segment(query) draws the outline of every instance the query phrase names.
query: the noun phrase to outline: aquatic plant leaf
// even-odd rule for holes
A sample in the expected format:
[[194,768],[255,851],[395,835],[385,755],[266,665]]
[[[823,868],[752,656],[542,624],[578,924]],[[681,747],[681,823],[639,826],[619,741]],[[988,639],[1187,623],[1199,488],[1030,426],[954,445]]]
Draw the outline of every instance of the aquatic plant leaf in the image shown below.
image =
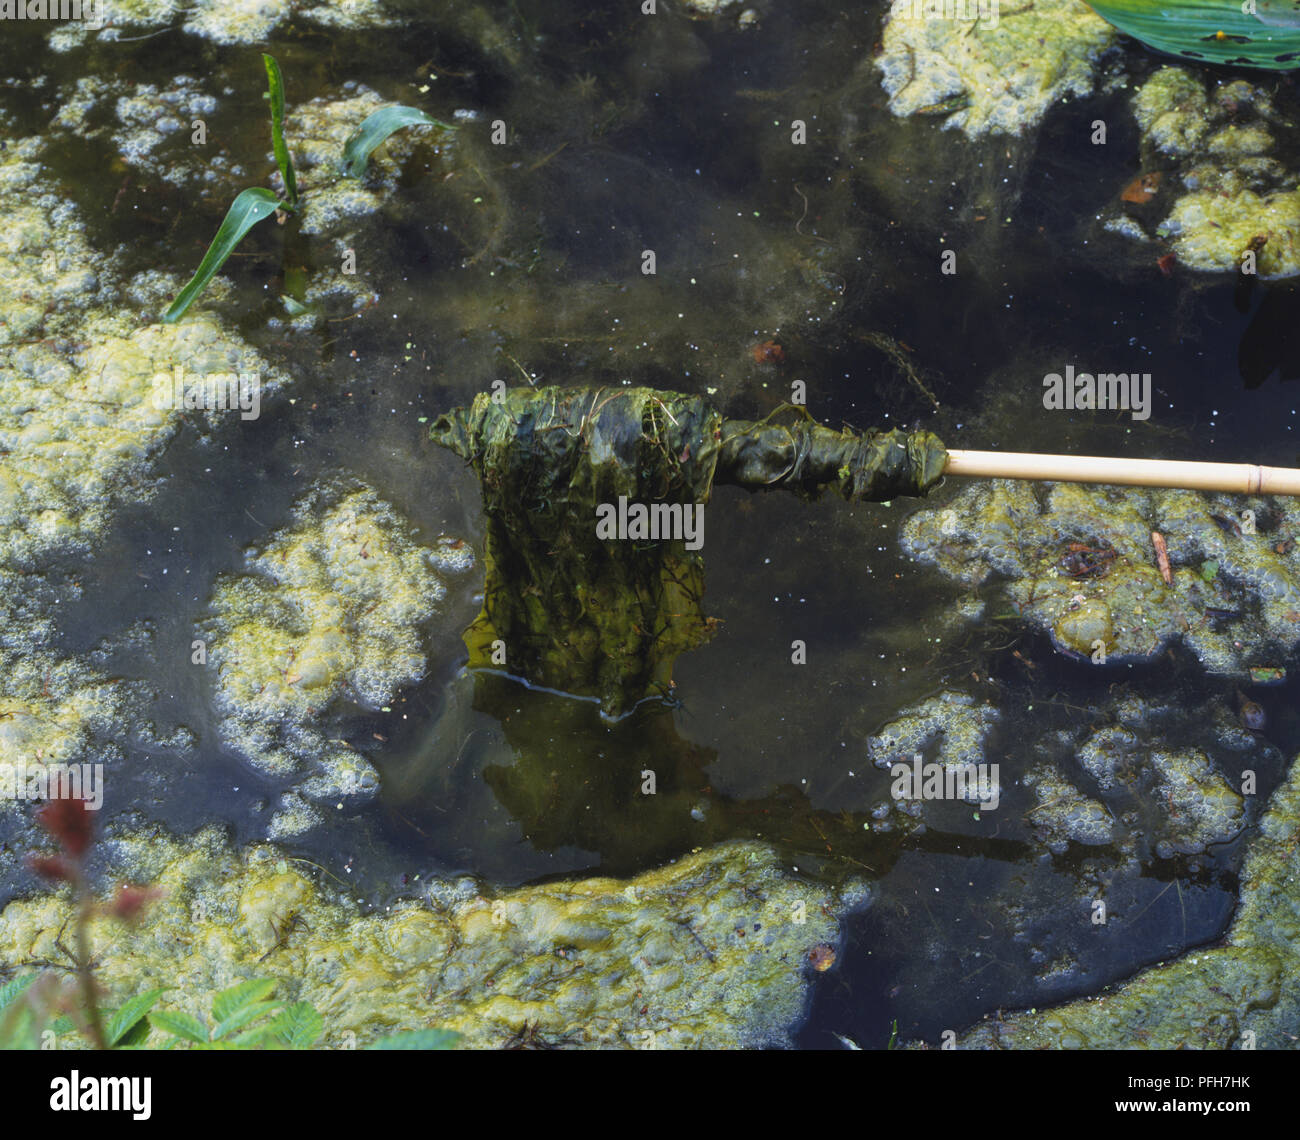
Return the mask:
[[274,979],[251,979],[240,983],[221,992],[214,997],[212,1005],[212,1015],[214,1022],[220,1023],[241,1011],[255,1004],[263,1002],[275,991],[276,983]]
[[380,1038],[366,1048],[373,1050],[448,1050],[455,1049],[462,1035],[454,1031],[442,1029],[427,1029],[399,1033]]
[[1300,11],[1293,0],[1256,0],[1254,13],[1245,11],[1239,0],[1086,0],[1096,13],[1119,29],[1155,50],[1197,62],[1278,70],[1300,68]]
[[200,1044],[208,1044],[209,1040],[206,1026],[191,1014],[180,1011],[151,1011],[147,1016],[151,1025],[177,1038]]
[[320,1014],[310,1002],[297,1002],[284,1009],[268,1027],[269,1031],[283,1043],[284,1047],[295,1049],[308,1049],[315,1043],[323,1030],[323,1021]]
[[111,1046],[124,1043],[133,1029],[144,1024],[146,1016],[165,991],[160,988],[147,991],[128,1000],[117,1010],[109,1014],[105,1020],[105,1041]]
[[249,188],[240,193],[232,204],[193,277],[178,294],[163,316],[164,323],[174,323],[183,315],[252,227],[274,213],[283,203],[271,192],[263,188]]
[[394,132],[407,126],[422,125],[435,126],[450,130],[455,129],[454,125],[436,119],[419,109],[403,105],[393,105],[379,109],[366,118],[361,125],[346,141],[343,152],[344,171],[348,177],[359,178],[364,172],[372,152]]
[[272,139],[275,158],[283,180],[287,196],[286,202],[290,208],[295,208],[298,200],[295,170],[284,136],[285,104],[283,79],[278,63],[273,56],[263,53],[263,58],[267,73],[272,124]]

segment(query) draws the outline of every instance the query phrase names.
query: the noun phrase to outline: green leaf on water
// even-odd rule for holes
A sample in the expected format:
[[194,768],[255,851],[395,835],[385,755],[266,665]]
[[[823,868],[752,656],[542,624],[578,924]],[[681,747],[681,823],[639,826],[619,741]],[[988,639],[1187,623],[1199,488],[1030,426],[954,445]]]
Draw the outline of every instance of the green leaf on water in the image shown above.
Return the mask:
[[193,277],[179,293],[162,318],[165,324],[179,320],[228,258],[242,239],[253,226],[273,214],[283,203],[271,192],[263,188],[249,188],[240,193],[232,204]]
[[1208,560],[1203,562],[1200,568],[1200,573],[1203,580],[1208,582],[1213,580],[1217,575],[1219,568],[1219,563],[1215,560]]
[[283,78],[278,63],[273,56],[263,53],[263,58],[268,78],[269,96],[271,105],[272,135],[274,154],[285,186],[289,208],[295,208],[298,200],[295,171],[284,135],[285,104]]
[[344,170],[347,177],[360,178],[364,172],[372,152],[394,132],[407,126],[420,125],[438,126],[447,129],[455,129],[454,125],[435,119],[419,109],[403,105],[392,105],[378,110],[371,114],[347,140],[343,150]]

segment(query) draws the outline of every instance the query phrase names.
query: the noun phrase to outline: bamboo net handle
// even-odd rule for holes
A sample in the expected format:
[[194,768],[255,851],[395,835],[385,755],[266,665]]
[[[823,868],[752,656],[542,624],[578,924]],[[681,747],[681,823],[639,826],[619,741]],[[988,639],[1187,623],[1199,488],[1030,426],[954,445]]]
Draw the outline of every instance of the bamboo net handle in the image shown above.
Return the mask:
[[1247,464],[1135,459],[1107,457],[964,450],[949,450],[944,475],[1062,481],[1173,488],[1261,495],[1300,495],[1300,470]]

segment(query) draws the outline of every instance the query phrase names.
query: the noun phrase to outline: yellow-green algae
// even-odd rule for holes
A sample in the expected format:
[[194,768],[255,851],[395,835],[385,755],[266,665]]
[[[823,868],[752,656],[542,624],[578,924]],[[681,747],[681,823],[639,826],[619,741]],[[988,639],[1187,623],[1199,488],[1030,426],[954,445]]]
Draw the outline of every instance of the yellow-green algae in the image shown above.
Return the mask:
[[1031,823],[1039,840],[1054,854],[1065,854],[1071,841],[1089,846],[1110,844],[1114,839],[1113,822],[1105,805],[1085,796],[1055,769],[1044,765],[1034,769],[1025,775],[1023,783],[1034,790],[1038,803],[1026,813],[1026,820]]
[[[133,930],[108,919],[95,919],[92,931],[97,980],[109,1006],[150,987],[168,987],[165,1005],[206,1017],[212,994],[247,977],[275,977],[280,998],[311,1001],[325,1018],[324,1046],[360,1045],[387,1032],[438,1026],[460,1031],[469,1047],[501,1047],[526,1035],[532,1043],[633,1048],[730,1048],[789,1043],[788,1032],[804,1011],[812,948],[837,941],[839,915],[866,898],[860,883],[838,893],[793,877],[765,844],[728,842],[629,880],[597,878],[495,892],[469,879],[434,881],[421,899],[398,902],[384,914],[365,914],[352,898],[329,898],[300,863],[267,844],[237,851],[214,825],[183,841],[160,830],[139,832],[112,842],[115,870],[164,890]],[[63,891],[9,904],[0,915],[0,959],[9,970],[61,959],[55,943],[72,912]]]
[[[270,775],[286,775],[310,766],[313,774],[299,788],[310,799],[324,802],[367,797],[377,791],[378,777],[365,758],[341,740],[329,740],[313,723],[341,697],[375,709],[391,698],[398,687],[418,681],[426,671],[420,631],[446,593],[443,576],[468,569],[474,560],[467,544],[444,536],[430,548],[417,545],[392,507],[366,487],[344,492],[322,490],[296,505],[293,522],[246,557],[246,573],[217,580],[211,604],[212,616],[203,633],[209,639],[208,662],[216,674],[215,704],[222,718],[221,737],[255,766]],[[296,797],[272,824],[272,837],[296,833],[320,818]]]
[[[1164,170],[1174,164],[1156,198],[1163,219],[1156,232],[1171,242],[1180,263],[1201,271],[1238,272],[1247,249],[1254,252],[1257,276],[1265,280],[1292,276],[1300,271],[1300,175],[1271,156],[1280,120],[1264,87],[1241,80],[1205,79],[1180,67],[1165,67],[1156,72],[1133,97],[1133,110],[1142,134],[1142,164],[1144,170]],[[1135,219],[1128,217],[1108,223],[1111,228],[1130,233],[1137,227]]]
[[110,41],[121,38],[121,31],[178,26],[189,33],[222,45],[263,43],[274,30],[292,18],[344,29],[391,26],[393,19],[385,13],[379,0],[327,0],[323,3],[300,5],[289,0],[196,0],[184,7],[155,0],[95,0],[100,11],[102,28],[71,20],[54,27],[48,42],[55,51],[68,51],[95,37]]
[[188,377],[236,371],[257,374],[264,397],[283,383],[283,376],[206,312],[177,325],[139,325],[136,316],[119,305],[110,262],[89,247],[75,209],[44,187],[37,140],[20,140],[0,156],[0,191],[9,205],[6,228],[0,236],[0,499],[0,563],[29,560],[36,552],[85,540],[101,528],[106,512],[127,489],[138,499],[147,462],[181,426],[185,408],[159,406],[155,378],[180,366]]
[[[998,578],[1015,609],[1027,621],[1051,633],[1058,649],[1091,659],[1154,657],[1175,639],[1181,639],[1211,671],[1243,675],[1250,665],[1266,664],[1300,641],[1300,548],[1283,540],[1300,532],[1300,505],[1288,498],[1259,499],[1173,490],[1129,489],[993,480],[965,487],[943,508],[915,513],[902,527],[903,549],[971,586]],[[1159,531],[1167,546],[1172,582],[1164,583],[1150,536]],[[1071,562],[1071,546],[1087,547],[1078,560]],[[1095,566],[1095,573],[1074,576],[1080,566]]]
[[945,691],[903,711],[866,741],[867,756],[876,767],[887,767],[899,761],[909,761],[913,755],[937,743],[936,760],[947,767],[959,767],[984,761],[984,740],[1000,717],[998,710],[990,704],[979,702],[969,694],[952,691]]
[[[1185,726],[1185,714],[1130,692],[1094,708],[1095,724],[1080,734],[1053,731],[1027,744],[1026,754],[1037,758],[1022,780],[1033,791],[1037,802],[1024,816],[1037,841],[1054,854],[1065,854],[1071,842],[1091,846],[1110,845],[1127,860],[1185,857],[1189,870],[1201,864],[1198,858],[1209,848],[1237,838],[1246,824],[1245,798],[1239,790],[1243,771],[1271,763],[1272,746],[1243,729],[1235,720],[1226,701],[1211,701],[1197,721],[1196,744],[1170,745],[1170,730]],[[1097,797],[1086,796],[1064,773],[1077,765],[1096,783]],[[1019,757],[1011,755],[1005,763],[1014,770]]]
[[[156,405],[154,378],[179,366],[190,376],[237,371],[257,372],[267,396],[283,383],[283,377],[209,314],[198,314],[176,326],[140,325],[133,309],[123,304],[112,261],[90,248],[77,209],[50,189],[38,139],[23,139],[0,151],[0,193],[6,202],[8,223],[0,237],[0,598],[0,762],[35,764],[110,759],[84,754],[91,737],[120,727],[128,687],[107,680],[84,662],[63,658],[46,648],[55,630],[49,603],[32,613],[25,599],[43,596],[39,570],[52,554],[87,549],[121,503],[141,501],[150,492],[150,464],[188,417],[190,423],[216,424],[224,412],[195,413]],[[10,810],[13,801],[0,801],[0,810]]]
[[[109,139],[115,152],[114,172],[130,167],[160,180],[187,187],[201,197],[214,188],[223,198],[238,191],[247,175],[222,146],[218,102],[205,81],[181,73],[162,87],[95,75],[82,75],[60,87],[58,111],[50,124],[51,132],[69,132],[79,139]],[[195,120],[200,120],[213,132],[199,145],[192,141]]]
[[1156,844],[1156,855],[1167,857],[1176,854],[1198,854],[1211,844],[1225,842],[1239,834],[1245,823],[1243,796],[1217,771],[1206,756],[1198,751],[1177,754],[1164,751],[1153,751],[1149,759],[1158,774],[1157,793],[1167,803],[1170,832]]
[[962,1048],[1091,1048],[1166,1049],[1293,1048],[1300,1031],[1300,997],[1293,982],[1300,968],[1300,883],[1295,856],[1300,837],[1300,762],[1295,762],[1285,783],[1275,792],[1250,846],[1241,877],[1241,899],[1225,942],[1145,971],[1103,994],[1049,1010],[1028,1010],[984,1021],[959,1039]]
[[937,8],[952,11],[954,6],[910,0],[893,0],[884,30],[882,53],[876,61],[894,115],[943,115],[943,129],[958,129],[973,139],[989,133],[1018,135],[1039,122],[1050,107],[1069,95],[1083,96],[1094,90],[1097,55],[1114,41],[1115,30],[1079,0],[1042,0],[1014,7],[991,5],[999,18],[967,20],[930,14]]
[[[288,108],[285,134],[304,190],[301,207],[303,232],[311,234],[332,232],[342,220],[365,216],[379,210],[386,197],[395,191],[402,164],[425,135],[437,139],[432,153],[439,156],[450,151],[456,132],[431,126],[408,128],[393,135],[370,158],[364,180],[340,177],[344,144],[369,115],[389,103],[364,85],[346,82],[341,97],[329,98],[322,96]],[[268,161],[274,157],[268,149]]]
[[[1071,841],[1088,846],[1116,844],[1124,851],[1133,851],[1139,832],[1157,858],[1201,854],[1211,845],[1235,839],[1245,825],[1244,799],[1202,751],[1171,752],[1147,746],[1116,749],[1135,768],[1126,790],[1130,795],[1116,795],[1114,785],[1101,801],[1085,796],[1052,766],[1038,766],[1025,775],[1024,784],[1032,788],[1039,803],[1026,814],[1039,841],[1055,854],[1065,854]],[[1139,792],[1138,779],[1145,777],[1145,818],[1123,820],[1122,808],[1132,805],[1131,794]],[[1081,746],[1094,761],[1115,756],[1102,740],[1090,739]]]
[[752,6],[746,6],[743,0],[685,0],[684,7],[688,15],[701,19],[714,18],[727,14],[736,16],[736,26],[743,29],[753,26],[759,20],[759,12]]
[[[950,770],[985,762],[985,741],[1001,716],[996,708],[966,693],[946,689],[937,695],[901,709],[886,723],[865,739],[865,756],[876,768],[887,769],[898,763],[910,765],[917,754]],[[897,831],[902,835],[909,835],[926,826],[926,801],[921,798],[896,797],[891,796],[872,805],[869,820],[864,820],[864,829],[879,835]],[[969,788],[968,799],[974,798],[974,788]]]

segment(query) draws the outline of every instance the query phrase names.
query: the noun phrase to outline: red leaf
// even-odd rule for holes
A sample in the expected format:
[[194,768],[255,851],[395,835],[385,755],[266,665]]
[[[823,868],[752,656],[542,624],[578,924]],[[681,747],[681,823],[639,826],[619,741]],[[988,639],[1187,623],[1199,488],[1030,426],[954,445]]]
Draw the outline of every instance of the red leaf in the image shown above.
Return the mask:
[[93,841],[92,816],[83,799],[54,799],[37,811],[36,819],[61,845],[68,855],[79,858],[88,850]]
[[43,877],[56,881],[64,880],[72,881],[74,876],[66,861],[61,856],[29,856],[26,863],[30,869]]
[[124,884],[119,887],[111,905],[110,912],[113,916],[127,922],[132,922],[138,918],[146,905],[162,895],[162,891],[155,888],[142,888]]

